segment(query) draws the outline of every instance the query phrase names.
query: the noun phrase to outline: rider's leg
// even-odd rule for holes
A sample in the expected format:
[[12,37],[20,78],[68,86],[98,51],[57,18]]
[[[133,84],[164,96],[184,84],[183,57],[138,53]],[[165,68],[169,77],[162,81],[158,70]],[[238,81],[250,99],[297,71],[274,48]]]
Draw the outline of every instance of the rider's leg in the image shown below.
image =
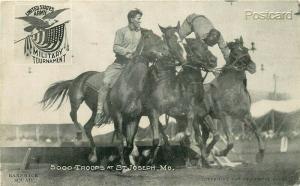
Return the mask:
[[104,119],[104,114],[103,107],[106,96],[109,88],[108,84],[104,84],[103,82],[103,85],[99,91],[98,94],[97,115],[96,113],[95,121],[96,125],[98,125],[102,123]]
[[105,101],[109,88],[115,83],[121,73],[121,72],[124,67],[125,66],[118,63],[113,63],[106,69],[104,73],[104,77],[102,83],[102,85],[98,93],[97,116],[96,114],[95,121],[95,122],[97,125],[103,123],[101,122],[106,122],[108,118],[106,116],[103,110],[104,101]]

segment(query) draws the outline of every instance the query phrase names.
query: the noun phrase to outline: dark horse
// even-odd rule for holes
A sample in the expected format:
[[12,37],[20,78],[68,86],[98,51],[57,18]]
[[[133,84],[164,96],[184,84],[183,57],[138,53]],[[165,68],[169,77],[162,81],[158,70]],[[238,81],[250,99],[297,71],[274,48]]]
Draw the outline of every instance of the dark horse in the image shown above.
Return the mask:
[[[258,141],[259,151],[256,157],[257,162],[262,161],[264,154],[264,144],[261,136],[257,129],[250,112],[251,99],[246,87],[247,81],[245,71],[249,71],[252,75],[256,70],[256,65],[251,59],[247,48],[243,46],[243,39],[241,38],[227,44],[230,50],[229,63],[224,66],[221,70],[221,72],[212,83],[206,85],[204,101],[198,113],[199,113],[200,117],[208,116],[205,118],[206,124],[202,123],[202,135],[204,143],[206,143],[210,130],[214,136],[212,141],[207,148],[207,152],[208,154],[220,137],[214,122],[213,122],[212,118],[221,120],[226,138],[227,138],[227,147],[223,150],[217,153],[218,156],[226,156],[233,147],[233,137],[231,123],[232,125],[232,118],[237,119],[249,125],[253,130]],[[199,126],[195,132],[199,139],[201,137]]]
[[[118,80],[113,86],[107,97],[107,101],[105,105],[106,114],[109,114],[113,120],[117,139],[121,141],[121,143],[118,147],[121,158],[121,164],[124,165],[126,159],[128,164],[128,159],[127,159],[133,148],[133,143],[138,127],[140,119],[143,115],[148,115],[144,112],[143,103],[146,98],[143,91],[149,86],[147,83],[149,64],[150,62],[159,63],[166,57],[167,61],[171,60],[167,46],[160,37],[150,31],[144,34],[141,43],[144,49],[141,55],[137,56],[132,63],[128,64],[123,71]],[[157,146],[158,131],[155,126],[152,125],[154,135],[153,136],[153,146]],[[154,55],[154,51],[160,51],[162,55]]]
[[[175,60],[181,62],[185,62],[184,50],[177,33],[171,33],[175,36],[168,35],[168,40],[164,41],[150,30],[143,30],[141,40],[137,48],[137,52],[132,63],[128,64],[123,71],[115,85],[112,88],[110,92],[108,102],[105,106],[105,110],[108,111],[114,122],[117,136],[122,142],[119,149],[121,152],[121,162],[124,163],[123,149],[125,144],[129,147],[126,154],[131,153],[133,140],[137,129],[140,118],[143,115],[142,110],[141,98],[143,97],[142,92],[145,86],[149,62],[155,62],[167,58],[170,60]],[[90,86],[86,81],[98,73],[101,79],[102,72],[90,71],[81,74],[73,80],[69,80],[58,82],[53,84],[47,89],[41,102],[44,108],[50,107],[61,97],[58,107],[59,108],[67,94],[67,92],[70,100],[71,108],[70,116],[77,130],[77,136],[80,136],[82,132],[81,126],[77,119],[77,112],[82,102],[84,101],[92,111],[92,115],[88,121],[84,126],[85,133],[89,140],[92,150],[89,156],[89,160],[92,162],[97,162],[96,147],[91,132],[92,129],[95,124],[94,119],[96,115],[97,107],[97,91]],[[158,127],[154,126],[154,141],[156,145],[158,135]],[[171,28],[178,30],[179,26],[179,22],[177,26]],[[165,45],[167,41],[169,45]]]
[[[217,63],[217,58],[209,51],[207,46],[201,41],[194,39],[186,39],[187,43],[185,46],[187,53],[187,63],[182,65],[182,70],[176,76],[176,66],[172,62],[156,63],[154,68],[156,76],[152,78],[151,86],[153,90],[148,92],[148,97],[146,106],[150,122],[154,126],[159,126],[160,123],[159,118],[162,114],[166,114],[175,118],[179,124],[178,125],[184,129],[188,140],[193,130],[194,123],[197,122],[197,108],[201,103],[204,96],[203,79],[201,71],[204,68],[215,68]],[[161,28],[161,30],[164,34],[165,40],[171,29]],[[200,150],[205,152],[205,146],[200,146]],[[206,159],[202,159],[206,166],[207,164]]]

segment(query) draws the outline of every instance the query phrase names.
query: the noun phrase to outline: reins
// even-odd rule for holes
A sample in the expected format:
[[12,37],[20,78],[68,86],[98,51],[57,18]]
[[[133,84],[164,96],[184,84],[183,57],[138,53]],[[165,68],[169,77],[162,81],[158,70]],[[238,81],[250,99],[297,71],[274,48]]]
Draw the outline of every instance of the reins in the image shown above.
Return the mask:
[[249,54],[247,53],[242,55],[241,55],[237,58],[233,61],[235,62],[230,63],[232,64],[226,65],[221,69],[227,68],[228,69],[232,68],[239,71],[242,71],[244,69],[239,69],[236,67],[235,66],[236,63],[241,59],[247,56],[249,56]]
[[225,70],[223,69],[230,69],[230,68],[234,69],[238,71],[242,71],[244,69],[238,69],[238,68],[234,66],[238,61],[244,57],[249,56],[249,54],[246,54],[242,55],[235,59],[234,62],[233,62],[230,64],[224,66],[220,68],[211,69],[207,69],[203,70],[207,72],[206,73],[205,77],[206,77],[208,72],[217,73],[221,73],[221,72]]

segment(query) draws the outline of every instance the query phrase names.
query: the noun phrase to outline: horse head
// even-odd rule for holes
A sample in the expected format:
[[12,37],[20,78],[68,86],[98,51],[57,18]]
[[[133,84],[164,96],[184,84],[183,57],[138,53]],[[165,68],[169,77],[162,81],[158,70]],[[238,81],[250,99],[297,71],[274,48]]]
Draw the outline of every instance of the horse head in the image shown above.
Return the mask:
[[169,26],[167,27],[158,26],[163,34],[163,38],[167,45],[172,56],[174,56],[177,61],[182,64],[186,62],[187,58],[187,54],[184,46],[183,45],[183,41],[179,34],[180,24],[180,22],[179,21],[176,27]]
[[200,67],[207,69],[212,69],[216,67],[217,65],[217,57],[216,57],[208,50],[208,46],[202,41],[197,39],[191,38],[186,38],[186,43],[188,43],[184,45],[187,52],[187,57],[188,63],[192,64],[197,67],[197,66]]
[[225,65],[225,68],[229,69],[233,69],[239,71],[246,71],[246,70],[252,74],[256,72],[256,64],[252,61],[247,48],[243,46],[243,40],[242,35],[239,39],[235,39],[235,40],[236,41],[227,43],[228,48],[230,49],[229,61],[230,62]]
[[137,56],[141,55],[147,58],[151,61],[156,61],[164,57],[170,56],[169,50],[167,46],[162,39],[151,30],[143,29],[142,32],[142,37],[140,42],[137,48],[136,52]]

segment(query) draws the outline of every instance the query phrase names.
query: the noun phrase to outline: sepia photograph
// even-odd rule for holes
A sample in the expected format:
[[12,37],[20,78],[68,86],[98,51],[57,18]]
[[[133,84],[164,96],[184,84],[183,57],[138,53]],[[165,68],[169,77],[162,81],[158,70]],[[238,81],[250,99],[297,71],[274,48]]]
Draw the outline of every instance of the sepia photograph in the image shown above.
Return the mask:
[[1,0],[0,6],[0,186],[38,186],[131,185],[230,186],[252,185],[275,186],[300,186],[300,36],[300,1],[294,0],[277,1],[273,0],[260,1],[248,0],[165,0],[92,0],[23,1]]

